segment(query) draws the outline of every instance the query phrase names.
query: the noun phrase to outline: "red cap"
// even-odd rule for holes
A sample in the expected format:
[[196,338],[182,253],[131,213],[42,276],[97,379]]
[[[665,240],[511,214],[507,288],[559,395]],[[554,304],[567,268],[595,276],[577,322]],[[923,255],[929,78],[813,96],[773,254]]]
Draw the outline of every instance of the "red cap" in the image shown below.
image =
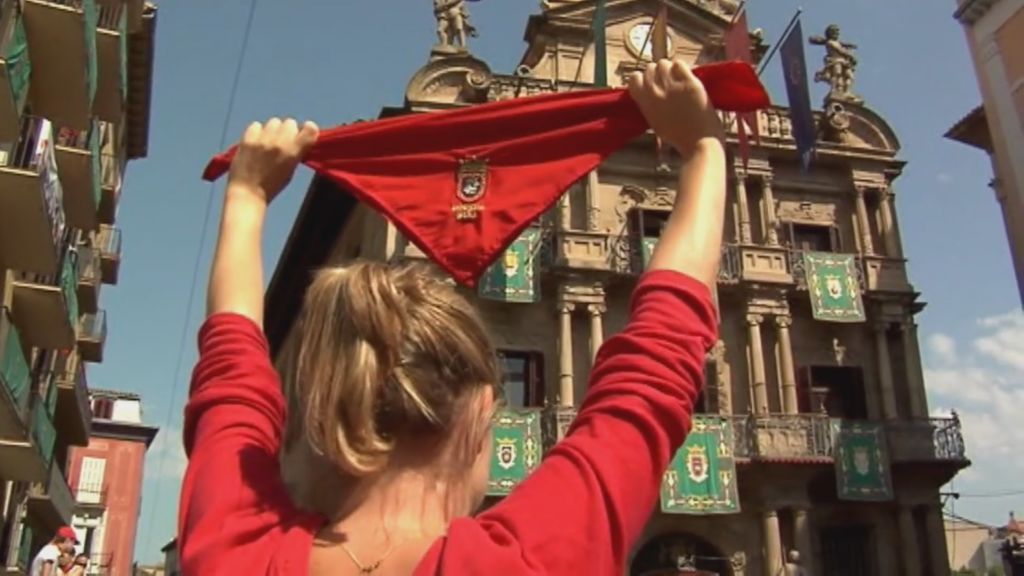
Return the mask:
[[76,544],[78,544],[77,535],[71,527],[67,526],[61,526],[57,531],[55,536],[71,540]]

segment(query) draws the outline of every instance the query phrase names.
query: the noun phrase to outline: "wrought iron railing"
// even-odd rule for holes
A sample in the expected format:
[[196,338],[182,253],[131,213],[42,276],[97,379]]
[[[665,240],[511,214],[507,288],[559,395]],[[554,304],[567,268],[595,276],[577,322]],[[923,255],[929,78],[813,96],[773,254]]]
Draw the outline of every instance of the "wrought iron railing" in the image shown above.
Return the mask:
[[720,283],[731,284],[739,282],[742,276],[742,263],[741,256],[738,245],[732,244],[724,244],[722,247],[721,257],[717,281]]
[[108,495],[106,486],[98,489],[92,488],[85,488],[79,487],[74,493],[75,501],[80,504],[102,506],[106,504]]
[[78,254],[77,261],[77,272],[80,284],[85,284],[92,285],[98,290],[102,282],[101,269],[101,261],[97,249],[89,246],[79,246],[77,249]]
[[122,236],[121,230],[112,226],[101,225],[98,233],[96,234],[94,246],[99,249],[102,258],[116,260],[120,259],[121,253]]
[[21,531],[17,557],[18,566],[27,571],[32,560],[31,551],[33,536],[31,527],[27,523],[21,522]]
[[62,127],[57,131],[56,144],[63,147],[75,149],[89,154],[92,166],[91,175],[90,192],[97,207],[101,197],[101,165],[100,142],[101,131],[99,122],[94,118],[90,124],[90,129],[78,130],[66,127]]
[[93,314],[82,314],[79,326],[79,338],[83,340],[87,340],[92,342],[103,343],[106,337],[107,331],[106,312],[102,309]]
[[1,308],[0,313],[0,333],[4,338],[0,360],[0,377],[3,381],[5,391],[10,397],[23,419],[27,416],[31,389],[31,371],[23,350],[17,328],[11,320],[7,308]]
[[119,191],[121,186],[122,178],[121,167],[119,159],[115,155],[107,153],[101,153],[100,158],[100,165],[101,183],[103,188]]
[[891,422],[887,424],[889,441],[893,459],[899,461],[966,461],[967,457],[959,418],[955,414],[950,418],[930,418]]
[[77,260],[78,256],[77,252],[70,251],[65,255],[63,267],[60,278],[60,285],[65,301],[68,316],[71,326],[77,326],[79,319],[79,308],[77,294],[78,275],[77,274]]
[[48,467],[51,462],[53,455],[57,432],[47,405],[41,398],[36,404],[32,412],[32,427],[31,434],[36,447]]
[[[19,10],[14,10],[16,19],[12,33],[8,38],[6,43],[0,50],[3,54],[5,71],[15,111],[20,112],[26,100],[30,81],[31,64],[26,30]],[[11,11],[13,5],[6,8]]]

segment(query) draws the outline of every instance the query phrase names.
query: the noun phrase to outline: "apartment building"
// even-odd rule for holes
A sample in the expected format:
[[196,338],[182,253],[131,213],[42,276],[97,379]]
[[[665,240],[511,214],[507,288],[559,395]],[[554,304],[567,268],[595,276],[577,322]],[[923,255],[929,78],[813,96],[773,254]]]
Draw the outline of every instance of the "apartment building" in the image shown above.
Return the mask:
[[107,322],[100,295],[104,286],[117,283],[121,256],[121,239],[117,217],[126,164],[147,154],[156,7],[141,0],[25,0],[0,2],[0,297],[0,555],[0,570],[23,575],[31,558],[60,525],[71,525],[76,500],[68,482],[68,455],[75,446],[88,446],[94,429],[88,382],[88,365],[103,361]]

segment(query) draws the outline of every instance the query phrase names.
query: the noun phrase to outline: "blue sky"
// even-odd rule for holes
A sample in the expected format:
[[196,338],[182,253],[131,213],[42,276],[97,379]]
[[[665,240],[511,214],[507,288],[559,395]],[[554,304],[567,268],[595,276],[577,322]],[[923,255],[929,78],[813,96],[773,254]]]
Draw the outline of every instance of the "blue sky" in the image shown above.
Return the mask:
[[[1024,495],[991,496],[1015,488],[1011,480],[1024,474],[1006,455],[1024,440],[1016,415],[1024,412],[1024,394],[1014,375],[1024,369],[1024,328],[998,207],[987,184],[992,172],[983,154],[941,138],[947,128],[980,102],[962,31],[951,16],[954,1],[881,2],[865,0],[820,0],[805,5],[804,33],[819,34],[829,22],[842,24],[845,39],[861,45],[857,89],[868,105],[886,117],[900,135],[908,167],[896,185],[898,211],[912,279],[929,305],[919,319],[933,410],[958,409],[964,420],[974,469],[957,480],[955,488],[965,494],[955,511],[987,522],[1005,522],[1009,509],[1024,510]],[[208,237],[199,245],[211,188],[198,177],[206,161],[218,148],[249,7],[249,0],[178,0],[160,3],[149,158],[129,166],[119,218],[126,239],[119,287],[106,287],[102,298],[111,322],[105,363],[90,368],[90,385],[138,392],[144,396],[146,422],[164,427],[148,458],[136,557],[141,561],[157,560],[159,548],[173,536],[182,460],[180,445],[181,410],[195,353],[195,336],[203,311],[205,282],[220,201],[214,201]],[[260,2],[229,129],[233,140],[249,121],[276,115],[312,119],[325,126],[376,116],[382,105],[401,105],[407,80],[425,62],[435,35],[430,0],[363,1],[301,0],[294,2]],[[481,34],[471,48],[497,71],[510,71],[522,53],[525,17],[538,11],[538,1],[486,0],[472,6],[474,22]],[[275,263],[311,175],[304,169],[271,210],[265,241],[268,276]],[[750,0],[751,27],[762,27],[774,43],[798,6],[795,0]],[[776,101],[786,101],[775,61],[764,76]],[[201,261],[194,307],[187,309],[197,255]],[[821,62],[819,48],[807,47],[810,68]],[[814,102],[821,101],[822,86],[811,87]],[[178,356],[182,334],[186,339],[185,354]]]

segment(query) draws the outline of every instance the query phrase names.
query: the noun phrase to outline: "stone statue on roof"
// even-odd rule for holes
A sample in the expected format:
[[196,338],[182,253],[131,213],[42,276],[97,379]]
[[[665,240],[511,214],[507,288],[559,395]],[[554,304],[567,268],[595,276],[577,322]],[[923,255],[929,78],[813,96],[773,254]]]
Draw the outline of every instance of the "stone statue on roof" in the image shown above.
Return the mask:
[[434,13],[437,20],[438,47],[467,50],[467,37],[478,37],[477,29],[470,23],[470,14],[465,0],[434,0]]
[[840,41],[840,29],[838,25],[832,24],[827,27],[824,37],[818,36],[811,36],[808,41],[812,44],[825,46],[826,50],[823,68],[815,73],[815,81],[830,84],[830,91],[825,100],[832,100],[860,104],[863,100],[852,92],[855,78],[855,72],[858,62],[853,52],[858,47],[854,44]]

